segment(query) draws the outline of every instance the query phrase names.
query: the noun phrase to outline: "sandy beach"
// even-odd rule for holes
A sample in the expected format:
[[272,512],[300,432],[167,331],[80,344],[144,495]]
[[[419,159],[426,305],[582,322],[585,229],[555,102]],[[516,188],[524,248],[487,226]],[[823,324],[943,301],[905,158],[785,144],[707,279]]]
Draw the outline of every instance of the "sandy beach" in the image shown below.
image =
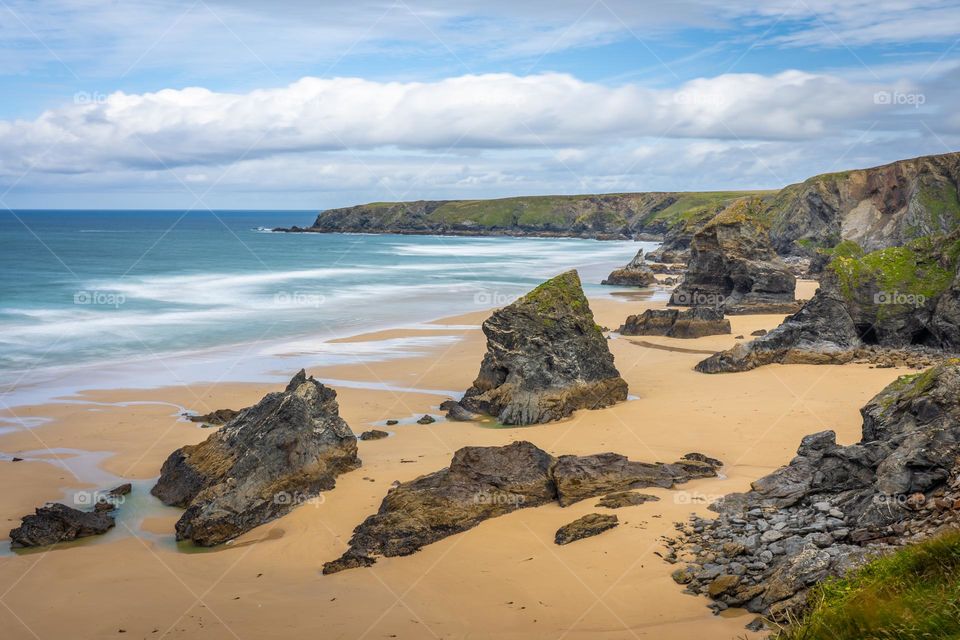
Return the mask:
[[[733,346],[737,336],[778,325],[783,316],[731,316],[732,335],[689,339],[614,337],[609,344],[632,399],[607,409],[579,412],[564,422],[521,428],[490,428],[474,423],[439,422],[424,426],[415,421],[472,383],[485,347],[479,326],[489,311],[453,317],[422,326],[355,336],[346,340],[373,341],[412,335],[455,335],[458,339],[425,355],[374,363],[314,367],[308,372],[337,389],[341,413],[356,434],[396,418],[388,439],[358,443],[363,466],[338,478],[336,490],[220,548],[203,552],[177,547],[172,532],[179,510],[163,507],[147,493],[164,459],[177,447],[205,439],[210,431],[178,417],[182,409],[199,412],[248,406],[282,385],[215,383],[141,390],[96,391],[54,403],[3,410],[2,418],[46,418],[43,424],[0,434],[0,517],[7,531],[35,507],[78,489],[106,489],[122,480],[135,482],[134,493],[110,534],[45,551],[11,554],[5,540],[0,561],[0,621],[4,638],[493,638],[629,638],[724,639],[760,636],[743,630],[753,615],[733,609],[714,617],[706,599],[685,595],[669,576],[674,567],[660,559],[661,539],[692,513],[707,515],[706,505],[721,494],[748,489],[750,482],[790,460],[804,434],[834,428],[842,444],[860,439],[859,407],[904,370],[853,366],[769,366],[741,374],[705,375],[691,370],[704,354]],[[389,486],[447,466],[454,451],[466,445],[500,445],[526,439],[555,455],[614,451],[642,461],[669,461],[694,450],[724,461],[721,478],[695,481],[671,490],[646,490],[662,500],[615,511],[622,525],[599,536],[561,547],[552,543],[556,529],[583,514],[606,511],[589,499],[564,509],[554,505],[519,510],[428,546],[413,556],[381,559],[375,566],[323,577],[320,566],[342,554],[353,528],[376,509]],[[598,323],[616,329],[626,316],[663,303],[602,298],[590,301]],[[797,298],[809,298],[816,284],[801,280]]]

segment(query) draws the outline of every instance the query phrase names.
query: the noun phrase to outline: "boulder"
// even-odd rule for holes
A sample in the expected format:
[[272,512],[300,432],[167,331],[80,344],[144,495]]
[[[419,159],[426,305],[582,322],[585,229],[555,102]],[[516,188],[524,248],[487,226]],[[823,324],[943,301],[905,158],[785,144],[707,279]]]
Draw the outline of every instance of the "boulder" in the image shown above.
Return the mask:
[[787,264],[780,259],[771,245],[767,231],[757,221],[756,209],[759,204],[741,199],[720,213],[693,235],[691,254],[684,280],[673,292],[670,303],[679,306],[720,306],[727,314],[750,313],[793,313],[800,307],[795,300],[796,279]]
[[696,338],[705,336],[731,333],[730,321],[725,319],[721,309],[706,307],[693,307],[685,310],[671,309],[649,309],[638,315],[630,315],[618,330],[619,334],[632,336],[655,335],[678,338]]
[[601,282],[602,285],[632,286],[641,287],[648,287],[656,282],[656,278],[654,273],[644,260],[644,251],[641,249],[631,261],[623,267],[612,271],[608,277]]
[[12,548],[42,547],[90,536],[104,534],[116,524],[114,518],[106,512],[100,511],[85,512],[59,503],[52,503],[36,509],[35,513],[22,518],[21,525],[9,532]]
[[376,429],[363,432],[359,437],[360,440],[368,441],[369,440],[376,440],[385,438],[389,436],[388,432]]
[[619,522],[616,515],[588,514],[558,529],[555,535],[555,544],[564,545],[587,537],[591,537],[618,526]]
[[497,311],[482,324],[487,340],[487,352],[483,359],[478,376],[459,403],[466,411],[496,417],[502,424],[519,425],[542,423],[561,419],[580,409],[597,409],[625,400],[627,396],[627,385],[616,368],[606,340],[594,319],[576,271],[568,271],[546,282],[512,304]]
[[176,526],[177,540],[190,540],[203,547],[219,544],[283,515],[302,502],[334,487],[336,475],[359,467],[356,438],[339,413],[335,392],[300,370],[283,392],[270,393],[254,406],[246,409],[202,443],[183,447],[171,454],[162,467],[160,479],[150,492],[166,504],[186,508]]
[[446,412],[446,419],[453,421],[470,422],[479,420],[483,418],[482,415],[466,410],[459,402],[452,400],[448,400],[440,403],[440,409]]
[[582,499],[635,487],[656,486],[667,488],[695,477],[716,476],[717,466],[688,456],[671,465],[631,462],[621,455],[608,453],[586,456],[563,456],[556,458],[527,441],[496,447],[465,447],[456,452],[449,467],[395,486],[388,491],[377,513],[366,518],[354,531],[347,552],[340,559],[324,564],[324,574],[372,564],[378,556],[392,557],[412,554],[428,544],[471,528],[485,520],[528,507],[557,502],[563,507]]

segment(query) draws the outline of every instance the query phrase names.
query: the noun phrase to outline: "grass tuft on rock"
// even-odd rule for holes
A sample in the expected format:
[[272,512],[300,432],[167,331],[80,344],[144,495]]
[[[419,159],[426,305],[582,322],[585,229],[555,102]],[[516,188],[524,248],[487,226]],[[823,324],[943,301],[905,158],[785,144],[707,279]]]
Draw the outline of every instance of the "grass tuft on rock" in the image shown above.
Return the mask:
[[828,580],[811,591],[809,612],[802,621],[780,631],[776,640],[861,640],[867,638],[881,640],[960,639],[960,531],[953,531],[875,559],[845,578]]

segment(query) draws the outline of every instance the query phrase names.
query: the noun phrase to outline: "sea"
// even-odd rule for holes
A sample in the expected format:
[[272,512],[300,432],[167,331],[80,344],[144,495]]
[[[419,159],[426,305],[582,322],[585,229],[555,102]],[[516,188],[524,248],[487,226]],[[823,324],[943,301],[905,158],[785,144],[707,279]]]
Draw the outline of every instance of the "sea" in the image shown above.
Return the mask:
[[641,247],[652,251],[654,243],[576,239],[345,234],[289,234],[269,231],[276,227],[309,226],[316,214],[308,211],[8,210],[0,212],[0,407],[52,401],[90,388],[142,388],[198,382],[285,380],[301,367],[412,356],[453,337],[432,335],[365,342],[334,342],[330,340],[388,328],[416,327],[435,319],[503,306],[551,276],[577,267],[589,296],[609,296],[617,290],[598,283],[613,268],[627,263]]

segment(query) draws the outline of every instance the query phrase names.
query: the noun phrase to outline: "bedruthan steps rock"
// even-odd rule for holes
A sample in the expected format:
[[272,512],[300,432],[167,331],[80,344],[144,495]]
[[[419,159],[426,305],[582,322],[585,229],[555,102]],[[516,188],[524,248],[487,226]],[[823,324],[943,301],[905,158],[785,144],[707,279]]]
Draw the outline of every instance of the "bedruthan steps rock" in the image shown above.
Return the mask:
[[529,442],[522,441],[499,447],[464,447],[456,452],[449,467],[400,484],[389,490],[376,514],[370,516],[354,530],[349,549],[342,557],[323,565],[325,574],[373,564],[378,556],[392,557],[412,554],[428,544],[469,529],[485,520],[525,508],[554,503],[565,506],[584,499],[632,489],[652,486],[667,488],[694,478],[716,477],[720,463],[700,454],[689,454],[674,464],[635,462],[613,452],[587,456],[563,456],[556,458]]
[[670,562],[686,556],[689,565],[675,572],[675,579],[694,593],[705,593],[718,601],[717,607],[738,606],[781,620],[803,608],[807,589],[828,576],[840,575],[872,553],[881,552],[899,544],[920,541],[942,529],[960,524],[960,361],[951,360],[921,373],[905,376],[890,384],[861,409],[863,420],[861,441],[847,446],[838,445],[833,430],[805,436],[790,464],[754,482],[748,493],[728,495],[710,507],[719,514],[715,520],[693,519],[671,545],[675,550],[666,557]]
[[716,216],[692,237],[688,267],[683,281],[672,293],[670,304],[680,306],[713,306],[721,308],[728,314],[751,313],[791,313],[800,308],[795,299],[796,279],[789,267],[776,253],[771,245],[767,230],[758,222],[760,202],[743,199],[738,201]]
[[714,355],[697,365],[698,372],[713,373],[744,371],[769,363],[802,364],[841,364],[870,355],[865,348],[900,349],[922,348],[951,354],[960,350],[960,240],[960,231],[946,236],[924,238],[905,245],[867,253],[851,242],[835,247],[832,259],[821,275],[820,286],[813,298],[798,312],[765,336]]
[[656,277],[653,271],[644,261],[644,251],[641,249],[631,261],[623,267],[612,271],[607,278],[600,283],[606,285],[648,287],[656,282]]
[[579,409],[598,409],[625,400],[629,389],[616,368],[606,339],[594,319],[576,271],[571,270],[551,279],[508,306],[494,312],[481,326],[487,340],[487,350],[476,379],[459,402],[460,407],[471,413],[492,416],[507,425],[525,425],[559,420]]
[[641,314],[628,316],[624,323],[618,330],[621,335],[634,336],[655,335],[678,338],[697,338],[706,336],[731,333],[730,321],[725,319],[721,309],[710,307],[693,307],[685,310],[673,309],[648,309]]
[[335,392],[300,370],[282,392],[269,393],[254,406],[243,411],[202,443],[185,446],[171,454],[162,467],[160,478],[151,492],[166,504],[187,509],[176,524],[177,540],[192,540],[196,545],[207,546],[219,544],[283,515],[302,502],[334,487],[337,475],[361,466],[357,454],[357,441],[349,426],[340,416]]

